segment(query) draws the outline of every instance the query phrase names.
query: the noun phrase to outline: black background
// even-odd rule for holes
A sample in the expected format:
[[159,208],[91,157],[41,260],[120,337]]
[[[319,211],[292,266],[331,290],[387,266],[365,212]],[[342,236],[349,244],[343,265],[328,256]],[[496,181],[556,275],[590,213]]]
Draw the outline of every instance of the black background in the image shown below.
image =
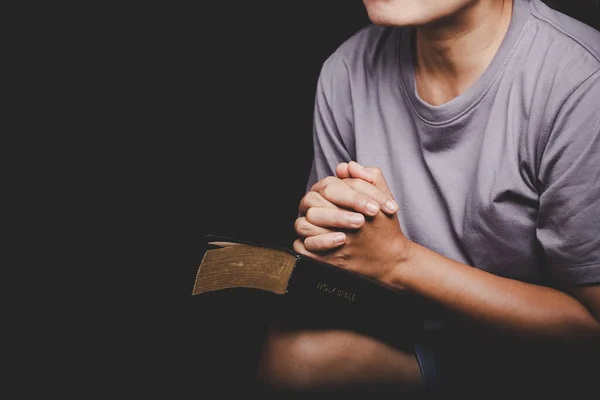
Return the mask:
[[[117,396],[138,396],[219,398],[231,393],[252,393],[254,367],[266,327],[275,310],[275,296],[248,290],[190,296],[194,277],[205,248],[204,235],[212,233],[287,246],[294,240],[293,224],[310,167],[313,104],[316,82],[323,61],[348,37],[370,22],[360,0],[177,1],[173,2],[149,0],[58,5],[48,4],[27,10],[27,26],[14,34],[30,40],[18,53],[32,55],[31,62],[16,65],[26,76],[13,100],[17,105],[22,97],[39,110],[20,119],[25,135],[15,135],[26,152],[14,168],[28,177],[20,180],[44,199],[34,220],[46,229],[44,239],[59,263],[75,266],[63,283],[76,291],[64,299],[64,308],[74,312],[60,322],[53,312],[45,315],[48,324],[65,324],[59,335],[69,348],[70,371],[52,379],[53,385],[87,399],[89,393]],[[571,2],[569,13],[599,28],[598,10],[592,1]],[[67,346],[53,349],[64,358]],[[55,226],[61,226],[69,232],[62,237]],[[219,387],[222,396],[205,393]],[[54,357],[44,374],[53,372]],[[36,131],[35,146],[29,137]],[[51,223],[40,224],[48,215]]]
[[204,250],[204,235],[212,233],[291,247],[294,237],[293,224],[308,175],[312,156],[312,119],[316,81],[323,62],[343,40],[369,23],[362,2],[334,1],[191,2],[130,1],[96,10],[106,16],[97,25],[98,73],[96,83],[96,112],[103,127],[91,152],[93,162],[86,161],[105,190],[101,195],[102,212],[96,222],[110,246],[108,279],[117,290],[110,300],[111,317],[101,329],[109,340],[99,356],[115,360],[105,387],[121,385],[132,395],[162,393],[170,399],[217,387],[226,394],[253,391],[254,368],[261,342],[277,302],[274,296],[249,290],[207,294],[193,299],[190,295],[196,271]]

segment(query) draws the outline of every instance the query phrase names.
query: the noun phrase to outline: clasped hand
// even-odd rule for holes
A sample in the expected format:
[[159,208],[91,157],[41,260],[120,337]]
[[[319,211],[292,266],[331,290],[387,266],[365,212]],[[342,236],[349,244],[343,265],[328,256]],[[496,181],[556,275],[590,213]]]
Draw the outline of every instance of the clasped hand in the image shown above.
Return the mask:
[[372,167],[364,167],[354,161],[339,164],[336,169],[336,177],[329,176],[314,184],[300,202],[299,216],[295,222],[295,229],[299,237],[294,243],[294,251],[314,258],[382,281],[396,267],[406,261],[410,250],[410,243],[401,230],[397,216],[398,206],[394,200],[380,169]]

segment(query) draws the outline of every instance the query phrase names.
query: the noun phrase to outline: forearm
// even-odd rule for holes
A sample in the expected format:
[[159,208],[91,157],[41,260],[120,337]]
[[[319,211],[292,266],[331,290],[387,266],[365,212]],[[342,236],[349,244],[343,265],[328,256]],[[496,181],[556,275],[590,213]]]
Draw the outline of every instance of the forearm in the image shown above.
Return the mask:
[[449,259],[413,242],[406,260],[399,264],[384,280],[387,285],[406,289],[436,302],[470,319],[495,330],[511,332],[520,336],[551,339],[568,342],[575,342],[600,336],[600,324],[582,303],[575,298],[561,291],[498,276]]

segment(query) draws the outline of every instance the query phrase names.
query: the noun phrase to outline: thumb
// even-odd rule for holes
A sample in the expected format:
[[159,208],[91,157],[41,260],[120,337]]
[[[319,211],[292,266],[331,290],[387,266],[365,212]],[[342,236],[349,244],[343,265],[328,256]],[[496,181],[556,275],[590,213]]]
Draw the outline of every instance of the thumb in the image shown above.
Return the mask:
[[347,170],[351,177],[361,179],[368,182],[372,184],[379,189],[392,196],[391,192],[384,177],[382,172],[379,168],[375,167],[366,167],[359,164],[353,161],[348,164]]
[[337,164],[336,170],[336,174],[339,179],[343,179],[350,178],[350,174],[348,170],[348,163],[344,163]]

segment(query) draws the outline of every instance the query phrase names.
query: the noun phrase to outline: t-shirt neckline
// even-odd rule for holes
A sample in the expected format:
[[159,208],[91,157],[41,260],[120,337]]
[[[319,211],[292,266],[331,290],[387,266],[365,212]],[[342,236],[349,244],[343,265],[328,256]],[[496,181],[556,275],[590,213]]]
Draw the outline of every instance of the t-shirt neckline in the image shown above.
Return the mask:
[[439,106],[432,105],[422,100],[417,93],[416,86],[414,66],[411,48],[415,28],[407,28],[402,30],[400,41],[399,61],[401,78],[406,94],[414,110],[422,120],[432,125],[443,125],[454,121],[474,108],[485,96],[504,67],[521,34],[524,26],[530,15],[528,0],[514,0],[511,20],[504,38],[496,54],[484,72],[467,90],[457,97]]

